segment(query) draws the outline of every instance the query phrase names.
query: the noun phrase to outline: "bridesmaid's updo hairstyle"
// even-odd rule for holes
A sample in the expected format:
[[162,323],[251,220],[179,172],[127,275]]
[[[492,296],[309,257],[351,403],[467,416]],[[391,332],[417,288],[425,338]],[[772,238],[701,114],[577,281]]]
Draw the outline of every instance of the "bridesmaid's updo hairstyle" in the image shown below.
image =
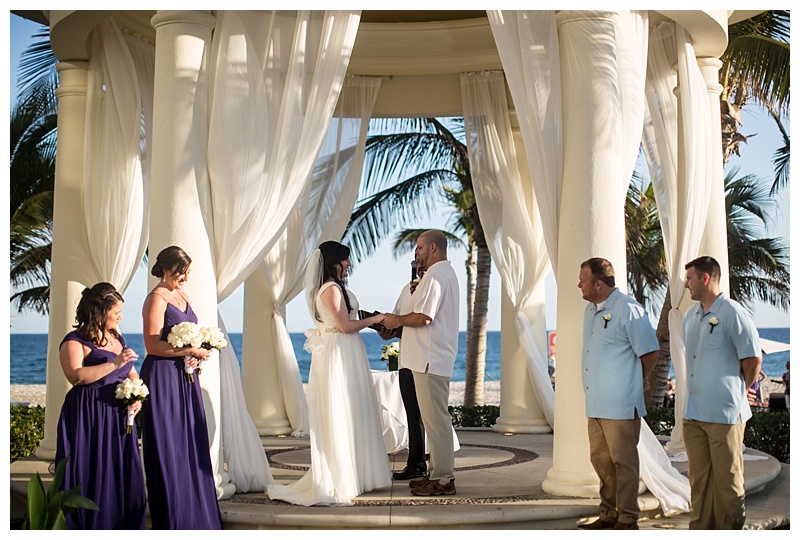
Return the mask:
[[322,243],[319,247],[323,260],[323,273],[322,281],[324,284],[330,277],[339,286],[344,297],[346,306],[348,313],[352,310],[351,305],[343,280],[339,279],[336,265],[350,257],[350,248],[338,242],[332,241],[327,241]]
[[162,278],[167,275],[176,273],[181,274],[185,273],[191,264],[192,260],[183,249],[177,246],[171,246],[164,249],[159,253],[151,270],[151,274],[156,277]]
[[[118,302],[124,302],[123,298],[113,285],[102,281],[90,288],[85,288],[82,292],[76,313],[76,323],[74,327],[78,333],[91,342],[101,347],[105,346],[108,342],[104,338],[106,327],[106,319],[109,312]],[[113,329],[108,331],[119,339],[119,333]]]

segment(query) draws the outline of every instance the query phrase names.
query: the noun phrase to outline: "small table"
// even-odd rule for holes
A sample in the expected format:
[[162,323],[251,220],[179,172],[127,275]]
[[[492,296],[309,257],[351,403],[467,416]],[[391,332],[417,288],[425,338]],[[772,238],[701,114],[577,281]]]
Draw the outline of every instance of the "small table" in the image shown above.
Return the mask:
[[[389,454],[394,454],[406,449],[408,445],[408,423],[399,387],[399,373],[395,371],[380,371],[372,370],[373,381],[379,406],[383,432],[384,443]],[[456,433],[453,428],[454,451],[458,451],[461,447]],[[424,449],[428,453],[427,436]]]

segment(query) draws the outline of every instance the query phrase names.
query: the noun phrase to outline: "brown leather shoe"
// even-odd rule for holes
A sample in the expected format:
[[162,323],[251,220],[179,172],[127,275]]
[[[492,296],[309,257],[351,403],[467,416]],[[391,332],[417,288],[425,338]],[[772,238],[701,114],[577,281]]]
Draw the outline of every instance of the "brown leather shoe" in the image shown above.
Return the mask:
[[429,482],[430,478],[430,475],[426,474],[426,475],[419,479],[410,481],[409,483],[409,487],[413,489],[415,488],[419,488],[425,485]]
[[411,494],[417,496],[430,496],[453,495],[456,493],[455,483],[454,479],[443,485],[437,480],[432,480],[423,486],[411,489]]
[[602,530],[615,528],[618,523],[617,521],[605,521],[601,519],[597,519],[596,521],[590,523],[579,525],[577,529],[586,530]]
[[639,530],[638,523],[636,522],[626,523],[618,521],[612,528],[614,530]]

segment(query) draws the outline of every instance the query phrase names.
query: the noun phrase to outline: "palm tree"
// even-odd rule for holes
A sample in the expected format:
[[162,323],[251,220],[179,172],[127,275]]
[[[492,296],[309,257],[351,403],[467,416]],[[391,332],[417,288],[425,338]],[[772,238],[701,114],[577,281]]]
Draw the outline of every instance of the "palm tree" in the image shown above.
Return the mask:
[[44,26],[33,37],[37,40],[22,54],[18,84],[19,96],[11,116],[10,139],[10,284],[15,293],[10,297],[19,312],[29,309],[41,314],[47,314],[49,309],[49,293],[56,141],[56,106],[55,89],[57,85],[56,60],[49,45],[49,28]]
[[728,219],[727,230],[730,278],[730,297],[739,302],[747,309],[752,310],[756,301],[761,301],[785,310],[789,309],[790,297],[790,283],[788,245],[780,238],[764,238],[771,217],[776,213],[776,202],[770,195],[768,187],[752,174],[736,178],[740,169],[734,168],[725,176],[726,207]]
[[[748,136],[741,134],[738,129],[741,122],[741,109],[751,100],[766,108],[778,125],[786,140],[786,153],[788,157],[788,137],[780,119],[788,117],[788,107],[790,100],[790,22],[789,11],[774,10],[764,12],[754,17],[728,26],[728,45],[721,59],[723,63],[720,73],[720,82],[723,87],[721,98],[723,145],[723,160],[725,164],[733,153],[739,155],[739,145],[747,140]],[[776,165],[776,180],[772,190],[789,177],[781,172],[781,160]]]
[[[380,132],[368,138],[366,148],[366,195],[353,212],[343,239],[353,248],[354,259],[360,260],[369,256],[392,231],[431,216],[435,209],[435,202],[442,199],[456,210],[450,222],[450,238],[459,237],[458,243],[467,248],[467,337],[465,394],[464,403],[469,406],[483,404],[483,388],[486,342],[486,326],[491,258],[481,227],[473,192],[467,148],[462,141],[464,137],[463,119],[452,119],[447,125],[436,118],[420,119],[393,119],[374,122],[372,127]],[[395,254],[401,253],[416,241],[419,230],[401,230],[395,241]]]
[[52,242],[53,194],[55,170],[55,143],[56,115],[54,94],[44,87],[29,94],[25,100],[18,102],[11,115],[10,140],[11,149],[9,198],[10,204],[10,281],[14,293],[11,297],[19,312],[28,309],[47,315],[49,304],[50,263]]

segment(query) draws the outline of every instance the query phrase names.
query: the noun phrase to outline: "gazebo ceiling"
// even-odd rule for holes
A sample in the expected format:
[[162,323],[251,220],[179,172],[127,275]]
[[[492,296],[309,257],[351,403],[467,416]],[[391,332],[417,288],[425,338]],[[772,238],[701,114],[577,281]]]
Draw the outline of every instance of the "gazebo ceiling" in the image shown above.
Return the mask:
[[[349,66],[348,74],[380,77],[384,79],[374,114],[378,116],[441,116],[461,114],[459,74],[464,72],[502,69],[488,20],[484,10],[364,10]],[[87,44],[89,32],[103,18],[114,15],[121,26],[151,42],[155,42],[155,32],[150,21],[156,10],[131,11],[13,11],[18,15],[40,22],[49,20],[51,27],[51,45],[59,59],[87,59]],[[733,11],[662,10],[649,12],[651,27],[671,18],[683,25],[693,37],[698,56],[719,56],[727,45],[727,24],[751,17],[760,11]]]

